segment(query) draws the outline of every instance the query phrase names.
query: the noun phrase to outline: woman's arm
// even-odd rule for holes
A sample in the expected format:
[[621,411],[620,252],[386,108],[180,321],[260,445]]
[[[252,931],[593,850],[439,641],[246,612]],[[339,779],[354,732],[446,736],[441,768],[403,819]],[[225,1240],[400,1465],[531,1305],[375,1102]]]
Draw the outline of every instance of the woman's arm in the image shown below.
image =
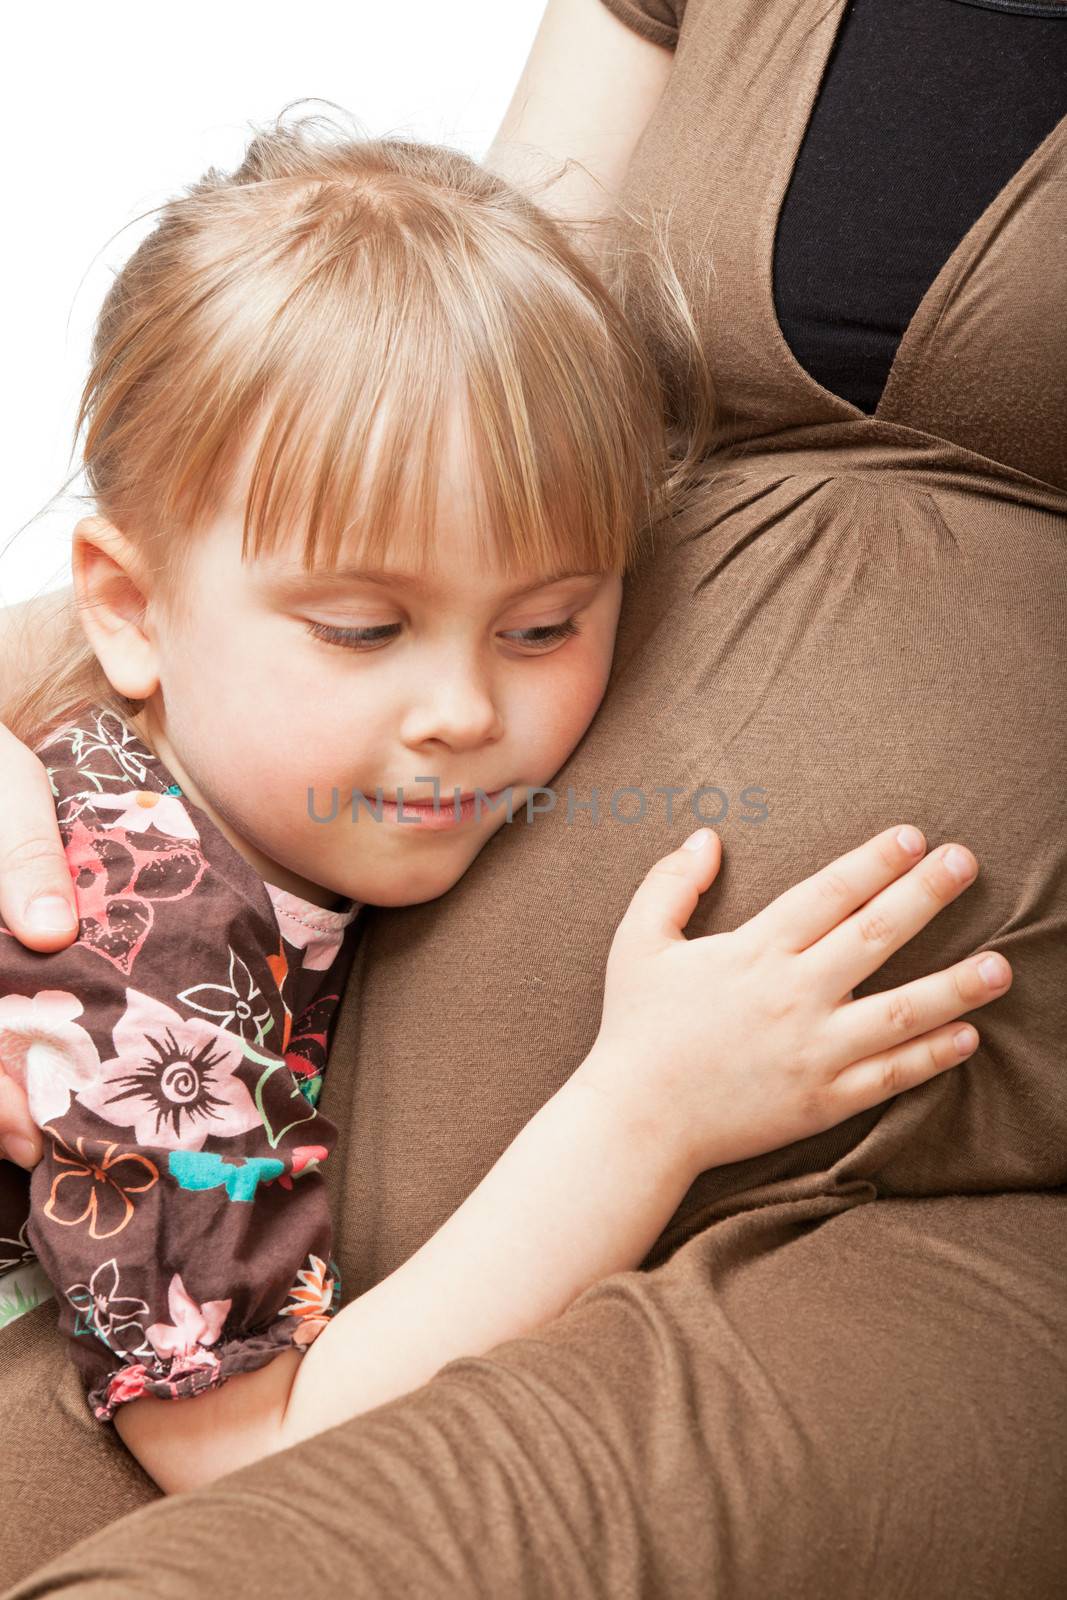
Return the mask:
[[673,52],[648,41],[623,24],[598,0],[549,0],[521,77],[484,164],[518,185],[535,187],[566,162],[566,169],[553,184],[535,195],[541,204],[567,221],[594,221],[604,214],[619,189],[633,151],[660,98],[671,70]]
[[0,609],[0,722],[6,721],[16,688],[29,671],[45,665],[53,657],[56,645],[71,626],[73,587],[69,586]]

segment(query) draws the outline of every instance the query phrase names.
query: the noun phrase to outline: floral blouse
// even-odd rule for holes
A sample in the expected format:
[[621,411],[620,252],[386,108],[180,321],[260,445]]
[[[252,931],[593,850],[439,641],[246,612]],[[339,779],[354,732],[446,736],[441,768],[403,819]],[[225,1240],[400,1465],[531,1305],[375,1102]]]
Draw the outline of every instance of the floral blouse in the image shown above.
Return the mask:
[[327,910],[265,882],[180,787],[132,726],[109,709],[92,708],[37,747],[49,774],[79,911],[79,938],[54,954],[27,950],[0,920],[0,1062],[27,1090],[32,1117],[44,1134],[44,1157],[31,1174],[0,1162],[0,1272],[37,1260],[55,1289],[61,1322],[96,1418],[108,1422],[120,1404],[142,1395],[182,1398],[264,1365],[285,1348],[305,1349],[340,1303],[322,1168],[337,1132],[316,1109],[334,1016],[354,952],[358,902]]

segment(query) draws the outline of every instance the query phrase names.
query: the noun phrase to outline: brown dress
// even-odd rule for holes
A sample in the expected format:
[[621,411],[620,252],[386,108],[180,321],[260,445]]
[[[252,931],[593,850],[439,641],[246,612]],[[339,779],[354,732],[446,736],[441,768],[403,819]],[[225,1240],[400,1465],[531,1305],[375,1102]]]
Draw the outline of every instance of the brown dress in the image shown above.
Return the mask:
[[[482,1358],[452,1362],[424,1388],[198,1494],[164,1501],[82,1544],[17,1593],[184,1597],[190,1593],[498,1596],[762,1600],[772,1595],[1053,1600],[1067,1591],[1067,971],[1067,719],[1065,707],[1067,492],[1067,119],[1043,142],[946,261],[907,329],[877,413],[869,417],[814,383],[788,352],[773,313],[770,270],[775,223],[845,0],[691,0],[666,94],[631,164],[629,194],[677,203],[675,240],[701,314],[723,404],[720,440],[699,505],[631,582],[606,705],[558,781],[584,800],[628,785],[679,789],[671,824],[660,800],[639,825],[580,811],[501,831],[451,894],[426,906],[370,914],[336,1037],[322,1108],[342,1129],[332,1167],[343,1283],[351,1296],[391,1271],[447,1217],[588,1049],[598,1022],[604,958],[614,925],[645,867],[692,828],[688,796],[720,822],[725,866],[692,923],[696,932],[733,927],[801,877],[888,824],[910,819],[934,844],[963,839],[982,863],[978,882],[859,989],[873,993],[992,946],[1013,961],[1012,992],[976,1017],[982,1044],[968,1064],[816,1138],[701,1177],[644,1266],[593,1287],[551,1326]],[[152,1490],[86,1417],[43,1308],[3,1335],[5,1555],[11,1572],[147,1497]]]

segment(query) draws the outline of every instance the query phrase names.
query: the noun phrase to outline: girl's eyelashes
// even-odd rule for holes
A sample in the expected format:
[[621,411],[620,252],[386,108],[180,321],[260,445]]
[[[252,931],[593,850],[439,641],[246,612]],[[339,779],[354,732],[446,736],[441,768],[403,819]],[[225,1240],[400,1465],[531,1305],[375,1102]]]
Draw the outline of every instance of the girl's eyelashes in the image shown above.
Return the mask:
[[575,635],[580,631],[575,617],[572,616],[559,623],[550,625],[542,625],[520,630],[510,630],[500,636],[515,643],[540,649]]
[[[318,622],[309,622],[306,626],[310,634],[329,643],[356,650],[370,650],[396,637],[403,627],[400,623],[384,624],[360,628],[345,628]],[[572,616],[558,623],[504,632],[499,637],[534,652],[543,652],[549,647],[577,634],[580,630],[576,618]]]
[[344,628],[317,622],[309,622],[306,629],[310,634],[327,642],[358,650],[372,649],[394,637],[401,631],[401,624],[397,623],[377,625],[361,628]]

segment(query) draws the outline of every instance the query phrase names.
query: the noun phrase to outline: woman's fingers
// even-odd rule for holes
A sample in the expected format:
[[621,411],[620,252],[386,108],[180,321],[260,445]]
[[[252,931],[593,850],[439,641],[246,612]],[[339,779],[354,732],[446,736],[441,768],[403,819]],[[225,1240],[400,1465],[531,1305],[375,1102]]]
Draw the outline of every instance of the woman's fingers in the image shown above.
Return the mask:
[[0,918],[23,944],[42,951],[52,951],[71,943],[77,932],[78,924],[71,875],[59,832],[49,781],[44,766],[33,753],[0,724],[0,770],[3,774],[4,803],[0,809]]
[[979,867],[972,853],[956,843],[940,847],[807,949],[802,956],[812,980],[824,994],[838,1000],[872,974],[974,881]]
[[843,1003],[829,1021],[825,1037],[831,1054],[831,1065],[838,1063],[841,1069],[884,1052],[891,1054],[903,1043],[920,1038],[1003,995],[1010,987],[1013,975],[1010,964],[1001,954],[986,950],[946,970],[926,976],[892,990]]
[[915,866],[926,848],[922,833],[910,825],[897,825],[880,833],[781,894],[744,926],[759,940],[793,952],[805,950],[892,881]]
[[5,1074],[0,1061],[0,1155],[28,1168],[36,1164],[42,1153],[41,1135],[31,1119],[24,1089]]

